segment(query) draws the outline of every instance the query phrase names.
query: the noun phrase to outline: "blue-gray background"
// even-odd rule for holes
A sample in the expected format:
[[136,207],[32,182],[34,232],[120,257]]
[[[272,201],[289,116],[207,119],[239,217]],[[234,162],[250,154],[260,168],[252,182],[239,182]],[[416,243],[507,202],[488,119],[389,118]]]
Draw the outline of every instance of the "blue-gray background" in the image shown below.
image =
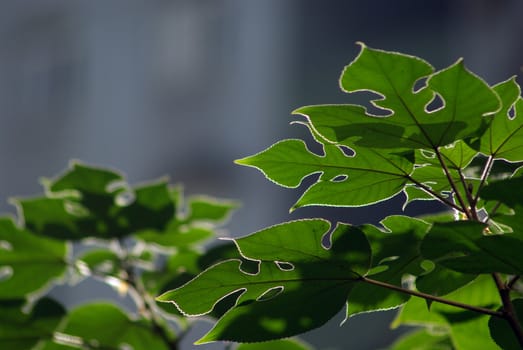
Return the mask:
[[[440,69],[463,57],[467,66],[492,84],[520,73],[523,62],[523,2],[517,0],[321,1],[275,0],[89,0],[13,0],[0,3],[0,198],[31,195],[41,191],[36,179],[40,176],[53,176],[65,168],[70,159],[78,159],[93,164],[110,166],[124,171],[132,183],[167,175],[175,182],[183,182],[187,192],[239,199],[243,205],[228,226],[231,236],[243,235],[282,221],[305,216],[323,215],[353,223],[375,222],[387,214],[400,212],[401,200],[367,209],[303,209],[289,215],[288,210],[301,192],[277,187],[254,170],[233,165],[233,160],[260,151],[281,138],[304,136],[303,127],[288,125],[292,109],[307,104],[342,103],[348,100],[339,90],[337,80],[342,69],[359,52],[355,41],[362,41],[372,47],[399,51],[423,57]],[[389,332],[387,324],[393,313],[379,317],[357,316],[339,329],[340,315],[324,329],[312,332],[305,337],[323,349],[376,349],[386,346],[396,333]],[[106,294],[91,288],[61,288],[58,293],[71,304],[82,298]],[[5,200],[1,202],[1,211],[14,212]],[[205,331],[200,329],[186,344]],[[413,207],[409,213],[428,208]]]

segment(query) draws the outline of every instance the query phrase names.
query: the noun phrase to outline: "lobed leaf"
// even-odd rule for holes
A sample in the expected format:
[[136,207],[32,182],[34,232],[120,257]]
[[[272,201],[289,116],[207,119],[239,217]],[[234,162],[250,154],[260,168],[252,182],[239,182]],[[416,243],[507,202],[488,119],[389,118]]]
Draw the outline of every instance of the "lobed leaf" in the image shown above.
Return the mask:
[[[310,106],[297,109],[295,113],[305,115],[310,121],[316,131],[329,141],[352,147],[367,147],[395,151],[403,149],[431,149],[450,144],[458,140],[479,136],[482,125],[482,117],[496,112],[499,108],[499,99],[486,83],[466,69],[461,60],[443,70],[433,73],[433,68],[427,63],[419,58],[398,53],[372,49],[360,43],[361,50],[357,58],[345,68],[340,80],[341,87],[345,92],[369,91],[381,97],[370,102],[387,115],[373,115],[360,106],[348,105],[334,105]],[[443,106],[434,110],[426,109],[437,98],[441,98]],[[416,84],[421,78],[426,78],[426,86],[416,90]]]
[[208,314],[218,302],[227,296],[236,293],[237,303],[217,321],[213,329],[201,339],[197,343],[221,340],[244,342],[263,341],[295,335],[317,327],[325,323],[344,305],[349,292],[356,282],[360,273],[368,269],[370,261],[370,249],[363,233],[355,227],[339,224],[332,234],[330,249],[325,249],[321,244],[322,238],[329,230],[330,224],[324,220],[313,219],[290,222],[274,226],[245,237],[235,240],[239,250],[246,258],[259,260],[259,270],[255,273],[247,273],[241,269],[241,261],[237,259],[223,262],[213,266],[182,287],[168,292],[158,297],[158,301],[173,302],[182,311],[190,315]]
[[360,206],[385,200],[399,193],[407,182],[407,178],[414,166],[404,157],[389,155],[385,156],[375,151],[367,149],[358,150],[354,156],[346,156],[338,146],[328,144],[324,145],[324,157],[312,153],[307,149],[304,142],[300,140],[285,140],[277,143],[259,154],[235,161],[239,164],[251,166],[258,168],[270,179],[280,185],[287,187],[296,187],[301,183],[304,177],[316,173],[321,173],[319,180],[311,186],[295,204],[294,208],[311,205]]

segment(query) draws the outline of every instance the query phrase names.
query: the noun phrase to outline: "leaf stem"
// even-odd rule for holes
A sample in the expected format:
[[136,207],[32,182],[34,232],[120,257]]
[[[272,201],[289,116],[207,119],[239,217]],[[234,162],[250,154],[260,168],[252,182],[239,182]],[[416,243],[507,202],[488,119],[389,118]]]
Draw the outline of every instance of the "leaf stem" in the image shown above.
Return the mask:
[[133,264],[128,261],[128,252],[123,242],[120,240],[118,241],[120,249],[123,251],[123,257],[121,260],[122,267],[127,275],[126,281],[134,292],[136,298],[133,298],[137,304],[137,308],[142,315],[150,319],[153,332],[159,336],[168,347],[169,350],[178,350],[178,343],[177,339],[173,339],[172,337],[165,328],[161,318],[158,314],[153,300],[145,289],[139,278],[136,275]]
[[429,300],[464,309],[471,311],[498,317],[505,318],[504,313],[481,307],[479,307],[439,297],[429,294],[408,289],[384,282],[375,280],[362,276],[361,275],[360,280],[364,282],[378,286],[396,291]]
[[460,179],[460,181],[462,185],[465,192],[466,197],[469,204],[470,212],[472,219],[476,221],[480,221],[477,213],[475,199],[472,195],[472,191],[467,182],[461,170],[459,168],[458,172]]
[[502,317],[507,320],[509,324],[521,347],[523,348],[523,328],[520,323],[517,317],[514,307],[510,298],[510,294],[511,290],[508,286],[508,284],[505,284],[497,273],[493,273],[492,276],[497,287],[502,301],[503,306]]
[[522,276],[518,275],[516,275],[512,277],[507,284],[507,288],[512,289],[513,289],[513,288],[515,284],[520,278]]
[[485,183],[492,169],[494,162],[494,156],[490,155],[487,160],[483,169],[480,179],[480,183],[478,186],[474,200],[472,204],[476,205],[479,199],[480,190],[481,190]]
[[431,188],[408,175],[407,178],[410,181],[414,184],[419,187],[424,191],[431,195],[438,200],[450,207],[460,212],[464,212],[464,210],[460,207],[454,203],[431,189]]
[[453,180],[449,170],[442,156],[437,147],[434,147],[434,150],[437,157],[441,165],[445,175],[454,193],[455,197],[457,201],[461,207],[467,218],[472,219],[473,217],[469,209],[458,190],[456,185]]

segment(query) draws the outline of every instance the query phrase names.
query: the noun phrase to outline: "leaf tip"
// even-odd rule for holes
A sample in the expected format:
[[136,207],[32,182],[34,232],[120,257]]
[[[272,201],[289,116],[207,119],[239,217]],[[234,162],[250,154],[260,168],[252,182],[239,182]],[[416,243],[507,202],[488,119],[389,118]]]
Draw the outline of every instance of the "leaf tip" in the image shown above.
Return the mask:
[[250,165],[249,158],[251,157],[247,157],[243,158],[234,160],[234,163],[238,165]]

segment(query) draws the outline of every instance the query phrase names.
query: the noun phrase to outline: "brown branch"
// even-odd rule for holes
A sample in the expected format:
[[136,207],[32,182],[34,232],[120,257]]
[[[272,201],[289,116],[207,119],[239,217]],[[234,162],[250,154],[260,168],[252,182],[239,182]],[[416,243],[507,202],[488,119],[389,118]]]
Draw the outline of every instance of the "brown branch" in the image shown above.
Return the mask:
[[521,347],[523,348],[523,329],[519,321],[510,297],[511,290],[505,285],[498,273],[493,273],[492,276],[499,292],[503,305],[502,316],[509,324]]
[[471,311],[489,315],[504,318],[504,313],[485,308],[462,303],[446,299],[429,294],[408,289],[384,282],[371,279],[363,276],[359,279],[364,282],[392,290],[422,298],[428,300],[441,303],[459,308],[465,309]]

